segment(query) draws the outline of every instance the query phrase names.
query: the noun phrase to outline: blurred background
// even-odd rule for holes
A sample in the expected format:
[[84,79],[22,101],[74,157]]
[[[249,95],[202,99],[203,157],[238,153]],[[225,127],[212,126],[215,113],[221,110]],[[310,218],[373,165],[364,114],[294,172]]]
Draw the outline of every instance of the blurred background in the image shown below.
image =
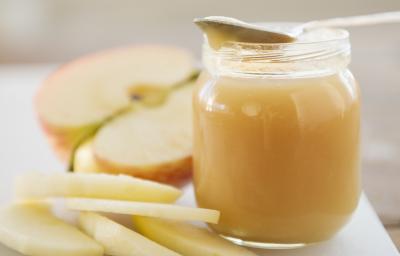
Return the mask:
[[[10,80],[6,76],[11,74],[26,74],[26,80],[30,74],[39,83],[54,66],[83,54],[105,48],[136,43],[167,43],[191,49],[199,58],[202,35],[192,23],[194,17],[213,15],[231,16],[248,21],[304,21],[341,16],[400,10],[400,0],[336,0],[332,1],[314,0],[291,1],[287,0],[248,0],[244,1],[212,0],[191,1],[177,0],[160,1],[150,0],[141,1],[115,0],[0,0],[0,86],[6,86]],[[400,78],[400,24],[393,24],[350,29],[353,49],[353,60],[351,67],[361,86],[363,97],[363,156],[362,160],[364,189],[394,241],[400,245]],[[34,71],[41,75],[32,75]],[[0,99],[7,99],[4,94]]]
[[[163,1],[159,0],[49,0],[0,0],[0,62],[7,63],[48,62],[55,62],[64,61],[84,53],[104,48],[134,43],[155,42],[168,43],[185,47],[199,53],[202,38],[200,32],[193,26],[192,21],[194,17],[213,15],[221,15],[237,17],[249,21],[305,21],[330,17],[352,15],[394,10],[400,10],[400,0],[337,0],[333,1],[307,0],[298,1],[290,0],[249,0],[245,1],[211,0],[192,1],[174,0]],[[400,31],[399,25],[386,25],[377,27],[364,28],[355,30],[352,35],[355,52],[356,62],[359,53],[369,55],[373,52],[378,52],[383,55],[389,53],[399,53],[389,51],[398,50]]]

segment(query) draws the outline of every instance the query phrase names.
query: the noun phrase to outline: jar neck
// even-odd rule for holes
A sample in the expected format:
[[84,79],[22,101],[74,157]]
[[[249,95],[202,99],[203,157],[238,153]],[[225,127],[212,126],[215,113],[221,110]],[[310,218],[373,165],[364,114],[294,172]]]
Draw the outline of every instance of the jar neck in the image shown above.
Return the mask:
[[203,45],[203,62],[208,72],[213,75],[248,77],[254,76],[283,77],[302,77],[326,75],[338,72],[346,68],[350,62],[351,53],[347,30],[345,35],[337,39],[314,42],[302,42],[275,44],[258,44],[252,43],[230,42],[225,43],[219,50],[212,49],[206,41]]

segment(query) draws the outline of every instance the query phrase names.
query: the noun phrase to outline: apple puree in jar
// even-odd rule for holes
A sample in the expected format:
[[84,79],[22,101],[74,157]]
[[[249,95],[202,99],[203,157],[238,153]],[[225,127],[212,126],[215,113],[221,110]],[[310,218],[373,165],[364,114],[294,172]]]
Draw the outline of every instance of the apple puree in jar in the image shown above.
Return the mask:
[[360,141],[360,96],[358,86],[348,68],[350,53],[347,31],[337,30],[334,38],[319,40],[312,35],[312,40],[302,43],[296,42],[288,44],[262,44],[228,43],[219,50],[213,50],[205,44],[203,54],[205,69],[198,81],[194,94],[194,177],[196,197],[199,206],[220,210],[221,216],[219,224],[210,226],[218,233],[234,241],[250,246],[267,247],[272,244],[282,245],[305,244],[326,240],[333,236],[349,219],[358,204],[360,192],[359,153]]

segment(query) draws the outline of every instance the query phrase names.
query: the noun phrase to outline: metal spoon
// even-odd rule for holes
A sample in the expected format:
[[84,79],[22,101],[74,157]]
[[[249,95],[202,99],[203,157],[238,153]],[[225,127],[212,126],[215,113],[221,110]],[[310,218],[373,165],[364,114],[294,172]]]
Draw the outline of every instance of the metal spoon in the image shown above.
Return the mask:
[[261,25],[244,22],[240,20],[228,17],[220,16],[212,16],[194,19],[194,23],[200,27],[207,36],[210,45],[215,49],[219,49],[225,41],[236,41],[252,43],[288,43],[296,40],[296,38],[306,31],[318,28],[327,27],[340,27],[359,26],[386,23],[400,22],[400,11],[398,12],[391,12],[372,14],[359,16],[343,17],[299,23],[265,24]]

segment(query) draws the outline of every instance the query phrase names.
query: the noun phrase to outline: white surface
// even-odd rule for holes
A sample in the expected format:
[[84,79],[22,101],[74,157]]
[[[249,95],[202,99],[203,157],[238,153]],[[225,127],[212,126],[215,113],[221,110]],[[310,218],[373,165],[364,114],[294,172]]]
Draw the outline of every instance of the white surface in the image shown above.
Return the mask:
[[[399,255],[393,244],[379,220],[365,195],[363,193],[358,208],[350,222],[332,239],[326,242],[321,243],[298,249],[288,250],[272,250],[268,251],[264,250],[255,250],[258,255],[273,256],[392,256]],[[194,205],[194,198],[191,185],[185,189],[185,194],[179,201],[180,204],[189,205]]]
[[[33,97],[40,83],[52,68],[48,66],[37,67],[31,66],[21,67],[0,67],[0,167],[0,205],[12,199],[12,180],[14,176],[25,171],[37,170],[44,171],[61,171],[65,168],[53,155],[37,123],[33,108]],[[300,249],[279,251],[257,251],[260,255],[277,256],[289,256],[293,255],[300,256],[392,256],[399,255],[393,244],[365,196],[363,196],[357,211],[349,224],[334,238],[330,241]],[[180,200],[180,204],[194,205],[193,195],[188,187],[184,197]],[[0,245],[0,256],[15,256],[19,254]]]

